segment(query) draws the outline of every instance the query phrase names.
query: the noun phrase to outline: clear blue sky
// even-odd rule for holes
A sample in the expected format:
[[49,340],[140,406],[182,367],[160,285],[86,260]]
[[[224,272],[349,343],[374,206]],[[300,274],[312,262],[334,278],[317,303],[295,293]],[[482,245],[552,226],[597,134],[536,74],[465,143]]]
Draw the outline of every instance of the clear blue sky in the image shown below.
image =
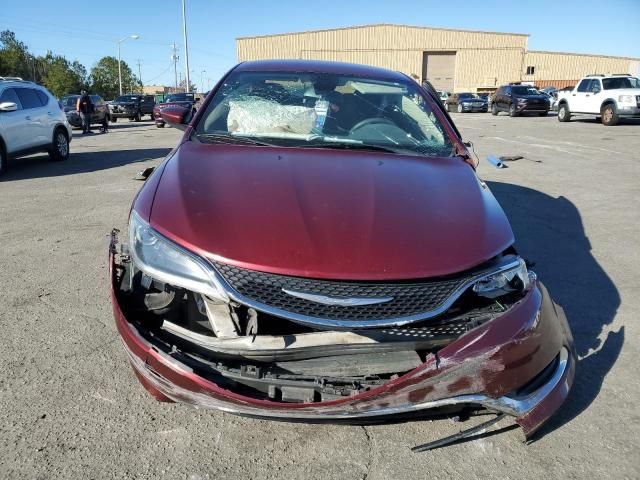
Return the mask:
[[[236,62],[235,37],[378,23],[388,23],[522,33],[530,34],[529,49],[640,57],[640,0],[471,1],[395,0],[324,0],[320,1],[258,0],[224,1],[218,0],[187,0],[190,64],[193,82],[199,85],[202,69],[203,84],[212,84]],[[121,0],[93,1],[3,0],[0,10],[0,30],[10,29],[37,54],[44,54],[48,49],[81,62],[89,69],[103,56],[117,54],[116,40],[132,34],[140,34],[140,40],[130,40],[122,44],[122,58],[137,72],[136,60],[140,58],[143,83],[173,84],[170,56],[172,41],[179,45],[180,69],[184,72],[180,0]]]

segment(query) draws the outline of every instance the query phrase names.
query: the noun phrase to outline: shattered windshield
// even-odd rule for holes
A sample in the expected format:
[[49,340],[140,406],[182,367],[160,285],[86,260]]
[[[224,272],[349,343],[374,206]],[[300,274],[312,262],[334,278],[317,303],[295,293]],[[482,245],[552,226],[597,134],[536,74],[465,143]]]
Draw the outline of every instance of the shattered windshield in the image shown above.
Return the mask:
[[441,124],[420,92],[417,84],[385,81],[335,74],[313,73],[241,72],[230,76],[211,102],[196,127],[195,138],[200,141],[320,148],[345,148],[377,150],[397,153],[436,156],[451,156],[453,147]]

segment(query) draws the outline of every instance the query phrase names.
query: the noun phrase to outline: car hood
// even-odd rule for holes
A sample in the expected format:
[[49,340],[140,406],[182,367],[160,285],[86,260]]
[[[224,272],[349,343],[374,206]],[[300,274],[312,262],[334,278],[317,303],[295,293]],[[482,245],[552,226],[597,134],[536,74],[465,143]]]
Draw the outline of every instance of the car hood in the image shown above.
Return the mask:
[[166,164],[161,174],[150,215],[150,225],[169,238],[205,257],[247,268],[275,273],[318,278],[372,280],[410,279],[447,275],[473,267],[501,252],[513,243],[513,233],[503,211],[493,196],[468,164],[458,158],[431,158],[358,151],[215,145],[186,141]]
[[461,103],[484,103],[487,101],[481,98],[465,98],[458,101]]
[[546,95],[514,95],[514,98],[520,99],[531,100],[544,100],[546,101],[549,97]]

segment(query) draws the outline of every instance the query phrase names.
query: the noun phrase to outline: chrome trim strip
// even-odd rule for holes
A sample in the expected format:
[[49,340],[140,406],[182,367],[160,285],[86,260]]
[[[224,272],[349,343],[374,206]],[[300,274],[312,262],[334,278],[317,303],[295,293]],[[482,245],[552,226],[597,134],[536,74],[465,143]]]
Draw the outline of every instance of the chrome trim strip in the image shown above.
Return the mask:
[[435,309],[414,315],[389,319],[340,320],[312,317],[273,307],[253,300],[237,292],[214,268],[219,286],[221,286],[228,297],[239,303],[263,312],[297,322],[301,324],[316,328],[320,327],[330,329],[353,329],[403,326],[415,322],[435,317],[443,313],[470,287],[475,283],[494,274],[510,270],[519,266],[519,257],[489,271],[484,270],[471,277],[455,291],[451,295],[441,306]]
[[[522,417],[534,408],[559,385],[568,367],[569,353],[564,346],[559,353],[560,360],[552,377],[536,391],[521,399],[517,399],[505,396],[497,398],[493,398],[480,394],[462,395],[432,401],[393,407],[385,407],[364,411],[357,411],[353,405],[346,407],[351,410],[323,413],[322,411],[306,412],[299,409],[273,408],[259,408],[244,404],[233,404],[201,392],[194,392],[173,384],[156,372],[151,370],[148,365],[125,348],[134,367],[145,379],[166,396],[177,402],[184,402],[203,407],[214,408],[228,413],[276,419],[336,420],[355,419],[395,415],[414,412],[452,405],[475,404],[516,417]],[[164,359],[186,373],[192,373],[188,368],[169,356],[163,355]]]
[[371,305],[389,302],[395,298],[393,297],[347,297],[343,298],[339,297],[335,297],[307,292],[298,291],[281,288],[281,290],[288,295],[325,305],[348,306],[360,306]]

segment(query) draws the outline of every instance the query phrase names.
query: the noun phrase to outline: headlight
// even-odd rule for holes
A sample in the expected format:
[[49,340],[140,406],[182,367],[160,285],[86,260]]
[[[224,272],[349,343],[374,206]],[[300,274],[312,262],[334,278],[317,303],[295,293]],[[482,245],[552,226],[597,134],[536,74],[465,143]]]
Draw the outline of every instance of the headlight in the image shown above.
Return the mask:
[[226,295],[216,286],[215,273],[210,265],[206,261],[167,239],[153,229],[133,210],[130,219],[129,230],[130,253],[136,267],[144,273],[155,279],[199,293],[221,301],[228,301]]
[[622,95],[618,97],[618,101],[621,103],[632,103],[635,101],[633,96],[631,95]]
[[476,282],[472,289],[479,295],[490,298],[495,298],[510,293],[526,290],[535,280],[535,274],[528,271],[525,261],[519,257],[513,262],[500,268],[495,273],[491,273],[483,277]]

